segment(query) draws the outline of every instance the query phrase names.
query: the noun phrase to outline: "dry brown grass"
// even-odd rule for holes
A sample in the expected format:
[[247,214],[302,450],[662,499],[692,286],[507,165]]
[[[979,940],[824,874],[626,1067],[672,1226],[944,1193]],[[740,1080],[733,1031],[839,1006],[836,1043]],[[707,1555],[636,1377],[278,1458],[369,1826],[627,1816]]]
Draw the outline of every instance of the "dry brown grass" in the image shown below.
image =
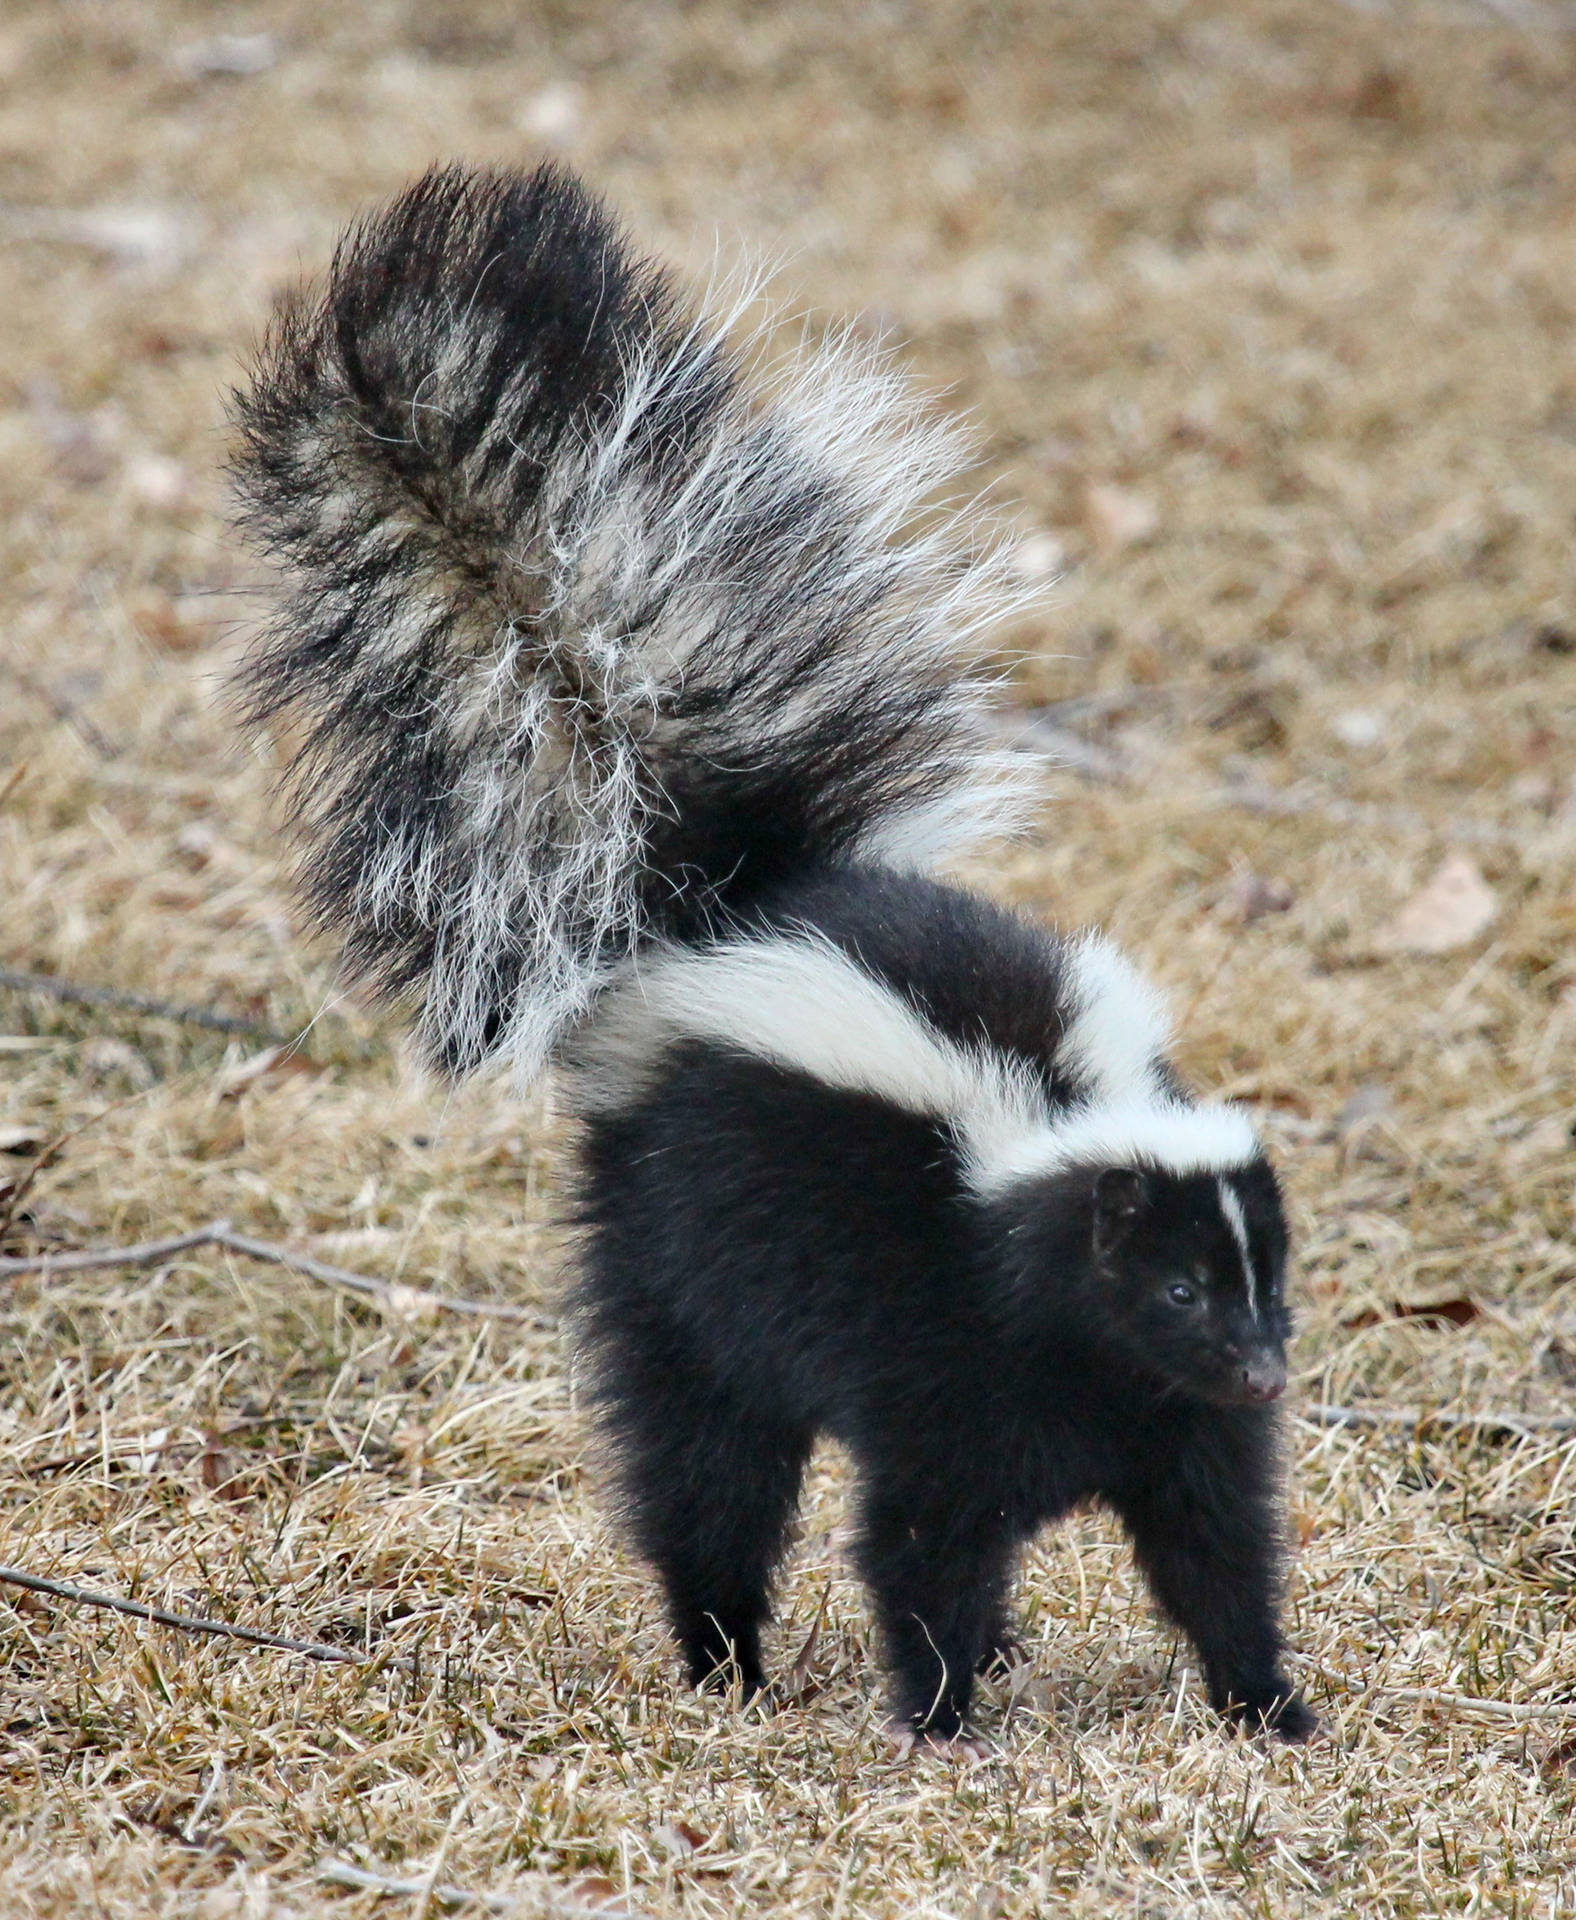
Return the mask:
[[[783,1599],[782,1667],[827,1605],[799,1706],[738,1716],[679,1687],[649,1586],[598,1516],[555,1314],[552,1127],[488,1087],[448,1097],[408,1073],[395,1035],[333,996],[331,959],[295,934],[260,764],[238,752],[211,691],[251,585],[222,525],[220,393],[274,283],[322,257],[339,221],[443,152],[519,161],[552,133],[659,247],[703,269],[715,241],[763,245],[804,304],[893,329],[920,374],[979,412],[1002,499],[1070,565],[1057,606],[1019,639],[1025,704],[1101,696],[1066,720],[1110,777],[1059,777],[1038,838],[1002,859],[989,883],[1064,920],[1107,922],[1175,991],[1198,1080],[1259,1102],[1290,1178],[1302,1248],[1298,1400],[1549,1415],[1570,1408],[1576,888],[1576,457],[1575,38],[1568,8],[1226,4],[536,7],[484,0],[216,6],[11,0],[0,19],[0,525],[0,962],[314,1026],[301,1063],[258,1071],[245,1045],[176,1025],[0,994],[0,1123],[13,1147],[103,1114],[43,1176],[10,1248],[172,1234],[215,1217],[386,1277],[538,1307],[526,1329],[446,1316],[411,1324],[293,1275],[208,1249],[156,1269],[3,1283],[0,1561],[347,1646],[420,1653],[416,1672],[319,1666],[11,1593],[1,1603],[0,1908],[39,1915],[372,1913],[380,1897],[324,1884],[325,1860],[478,1890],[522,1915],[619,1900],[645,1914],[1556,1914],[1576,1909],[1576,1645],[1570,1444],[1549,1432],[1292,1427],[1300,1553],[1290,1623],[1332,1738],[1295,1754],[1224,1740],[1105,1523],[1085,1519],[1043,1544],[1022,1586],[1034,1670],[986,1718],[1000,1757],[973,1770],[881,1760],[866,1612],[840,1558],[841,1465],[822,1462]],[[1476,859],[1499,900],[1488,932],[1440,958],[1381,957],[1378,930],[1448,852]],[[273,34],[275,61],[250,77],[193,72],[192,45],[219,30]],[[1483,1310],[1464,1328],[1390,1317],[1389,1305],[1461,1296]],[[1289,887],[1290,909],[1243,919],[1250,876]]]

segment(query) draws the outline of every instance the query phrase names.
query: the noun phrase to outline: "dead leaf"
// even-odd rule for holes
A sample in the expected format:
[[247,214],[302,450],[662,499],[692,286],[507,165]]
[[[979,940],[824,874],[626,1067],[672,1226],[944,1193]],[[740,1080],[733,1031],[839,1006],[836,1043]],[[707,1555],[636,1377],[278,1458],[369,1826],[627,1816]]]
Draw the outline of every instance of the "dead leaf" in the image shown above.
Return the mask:
[[1094,544],[1105,554],[1115,553],[1151,537],[1159,527],[1159,512],[1146,496],[1108,483],[1088,486],[1085,496],[1085,515]]
[[1259,875],[1243,869],[1233,876],[1228,890],[1227,903],[1229,916],[1246,926],[1267,915],[1287,912],[1294,903],[1296,896],[1293,888],[1284,879]]
[[1376,1083],[1365,1082],[1356,1089],[1335,1117],[1334,1125],[1337,1135],[1343,1138],[1366,1127],[1387,1112],[1390,1106],[1390,1099],[1386,1089]]
[[144,452],[131,455],[125,463],[124,475],[127,486],[136,497],[151,508],[167,511],[181,506],[188,498],[190,483],[186,468],[177,460],[156,452]]
[[430,1291],[391,1281],[378,1297],[378,1303],[388,1311],[409,1322],[419,1324],[436,1321],[440,1310],[440,1302]]
[[305,1058],[292,1044],[264,1049],[221,1071],[217,1078],[216,1097],[222,1100],[235,1099],[260,1080],[275,1075],[316,1074],[319,1070],[315,1063]]
[[1291,718],[1297,704],[1296,691],[1282,684],[1260,682],[1238,689],[1215,705],[1208,717],[1208,724],[1213,731],[1230,734],[1238,748],[1248,754],[1280,749],[1286,743]]
[[1473,860],[1457,853],[1445,859],[1425,885],[1410,897],[1374,937],[1374,951],[1383,954],[1439,954],[1453,951],[1472,942],[1493,922],[1499,911],[1499,899]]
[[823,1588],[816,1615],[808,1634],[790,1670],[786,1688],[787,1697],[799,1704],[807,1703],[822,1689],[811,1680],[811,1668],[824,1625],[830,1590],[830,1580]]
[[233,1504],[243,1504],[248,1497],[247,1477],[239,1469],[221,1444],[221,1435],[210,1429],[205,1435],[202,1450],[198,1457],[198,1474],[202,1484],[208,1491]]
[[1371,1327],[1392,1319],[1413,1319],[1430,1326],[1463,1328],[1482,1316],[1482,1308],[1466,1296],[1456,1296],[1437,1302],[1417,1303],[1393,1302],[1387,1314],[1377,1309],[1366,1309],[1342,1321],[1342,1327],[1354,1330]]
[[708,1844],[710,1836],[683,1819],[675,1817],[655,1829],[653,1837],[673,1860],[686,1862]]
[[190,221],[174,207],[158,204],[106,204],[80,209],[26,208],[12,212],[11,224],[30,236],[81,247],[129,265],[174,267],[190,254],[198,240]]
[[1355,121],[1378,121],[1400,124],[1411,118],[1414,110],[1413,90],[1407,74],[1384,62],[1370,69],[1357,84],[1350,97],[1349,110]]
[[1571,1120],[1567,1116],[1551,1115],[1539,1120],[1506,1149],[1506,1160],[1517,1167],[1565,1155],[1576,1145],[1576,1137]]
[[253,1082],[270,1072],[279,1064],[284,1048],[270,1046],[221,1071],[217,1078],[219,1098],[233,1098]]
[[215,628],[209,607],[200,597],[186,596],[177,599],[164,592],[154,590],[136,597],[131,608],[133,622],[144,638],[165,651],[183,653],[199,650],[214,636]]
[[157,1075],[145,1056],[128,1043],[108,1036],[99,1036],[85,1043],[79,1050],[78,1060],[85,1077],[96,1083],[122,1079],[140,1092],[155,1084]]
[[632,1920],[638,1920],[639,1910],[629,1904],[620,1894],[615,1884],[604,1875],[588,1875],[574,1882],[567,1890],[568,1898],[582,1909],[594,1913],[612,1916],[628,1916]]
[[171,56],[172,65],[187,78],[214,76],[241,78],[256,76],[273,68],[279,59],[278,43],[270,32],[247,33],[220,33],[181,45]]
[[516,114],[516,124],[520,131],[547,144],[566,143],[579,132],[583,118],[583,102],[579,89],[571,84],[550,84],[526,100]]
[[1009,564],[1019,579],[1031,584],[1053,581],[1066,570],[1067,558],[1062,542],[1052,533],[1039,532],[1027,535],[1016,543],[1009,556]]
[[1351,749],[1360,751],[1375,748],[1383,742],[1387,729],[1385,715],[1377,710],[1366,708],[1353,708],[1338,712],[1330,721],[1330,730],[1341,744]]

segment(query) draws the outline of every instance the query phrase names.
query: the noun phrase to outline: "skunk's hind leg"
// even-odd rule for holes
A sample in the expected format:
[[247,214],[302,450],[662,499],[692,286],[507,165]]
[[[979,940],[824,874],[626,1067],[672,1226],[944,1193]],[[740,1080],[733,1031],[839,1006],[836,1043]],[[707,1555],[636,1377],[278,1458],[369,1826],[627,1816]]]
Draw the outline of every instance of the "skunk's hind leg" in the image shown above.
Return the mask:
[[694,1684],[719,1688],[738,1682],[746,1699],[764,1686],[759,1632],[770,1616],[770,1581],[791,1523],[810,1446],[810,1434],[770,1418],[669,1355],[657,1367],[640,1367],[638,1384],[626,1362],[618,1388],[603,1393],[603,1416],[614,1438],[620,1491],[637,1546],[662,1579],[672,1628]]

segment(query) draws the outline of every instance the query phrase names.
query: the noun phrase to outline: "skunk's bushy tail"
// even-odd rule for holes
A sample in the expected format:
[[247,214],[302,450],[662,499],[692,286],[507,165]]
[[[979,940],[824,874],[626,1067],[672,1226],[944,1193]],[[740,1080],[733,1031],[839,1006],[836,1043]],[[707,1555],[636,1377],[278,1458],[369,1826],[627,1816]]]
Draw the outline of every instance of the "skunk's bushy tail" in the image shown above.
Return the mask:
[[304,847],[301,882],[318,921],[343,936],[352,972],[412,1006],[428,1054],[454,1071],[506,1053],[529,1075],[617,967],[645,938],[697,936],[752,890],[812,861],[856,854],[913,866],[1002,823],[1016,786],[979,726],[980,689],[961,664],[970,642],[1015,602],[1010,575],[974,515],[919,509],[961,462],[955,433],[926,413],[884,356],[845,337],[802,350],[748,393],[724,317],[694,317],[574,178],[550,165],[529,175],[437,170],[345,237],[326,281],[283,306],[236,406],[242,523],[286,577],[281,611],[242,669],[251,719],[294,723],[289,795]]

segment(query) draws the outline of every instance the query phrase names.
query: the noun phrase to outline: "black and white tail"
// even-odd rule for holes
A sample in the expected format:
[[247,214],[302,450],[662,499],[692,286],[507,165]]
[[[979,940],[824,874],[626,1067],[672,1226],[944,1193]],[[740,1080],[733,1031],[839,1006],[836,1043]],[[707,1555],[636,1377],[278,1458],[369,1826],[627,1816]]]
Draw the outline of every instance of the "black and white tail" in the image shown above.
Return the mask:
[[934,490],[963,463],[957,432],[926,411],[883,354],[846,336],[804,349],[747,388],[725,316],[695,316],[576,180],[551,165],[530,174],[438,170],[347,234],[325,282],[285,304],[236,403],[242,524],[286,577],[280,614],[242,669],[251,719],[291,723],[290,801],[303,843],[302,886],[319,922],[343,937],[351,972],[411,1007],[428,1054],[453,1071],[502,1055],[529,1077],[643,940],[702,934],[751,891],[809,863],[853,855],[916,868],[1007,823],[1024,791],[980,725],[981,686],[965,665],[973,643],[1019,601],[1010,571],[977,512],[933,508]]

